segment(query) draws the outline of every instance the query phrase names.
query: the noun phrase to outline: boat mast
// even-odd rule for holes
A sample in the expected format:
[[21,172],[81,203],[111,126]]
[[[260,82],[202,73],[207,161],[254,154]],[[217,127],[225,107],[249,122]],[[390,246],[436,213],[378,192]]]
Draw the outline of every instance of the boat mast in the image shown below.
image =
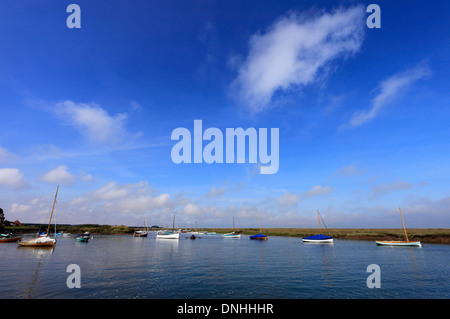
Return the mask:
[[[51,212],[51,214],[47,230],[47,238],[49,235],[49,230],[51,222],[52,217],[55,204],[56,200],[59,187],[59,186],[58,184],[57,189],[55,195],[53,204]],[[56,228],[56,225],[55,226]]]
[[260,228],[260,233],[262,233],[261,225],[261,221],[260,217],[259,206],[258,209],[259,220]]
[[402,216],[401,210],[399,206],[399,208],[400,214],[404,230],[407,242],[409,242],[409,241],[406,230]]
[[175,216],[174,214],[173,221],[173,232],[174,230],[175,220]]
[[317,210],[318,217],[319,223],[320,234],[322,234],[321,228],[320,219],[319,211]]

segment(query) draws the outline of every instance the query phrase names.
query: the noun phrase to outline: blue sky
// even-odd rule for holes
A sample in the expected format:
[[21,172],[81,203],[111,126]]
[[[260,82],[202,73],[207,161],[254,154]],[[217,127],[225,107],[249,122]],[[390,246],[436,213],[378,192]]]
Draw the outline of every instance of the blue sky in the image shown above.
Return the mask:
[[[444,1],[427,2],[423,1],[222,1],[75,1],[81,7],[81,29],[69,29],[66,25],[68,1],[13,1],[5,0],[0,13],[0,154],[0,205],[8,219],[26,222],[47,222],[56,186],[60,186],[56,211],[57,222],[142,225],[145,217],[149,224],[169,225],[175,213],[178,225],[231,227],[233,215],[240,227],[258,227],[258,206],[263,227],[317,227],[316,210],[320,211],[329,227],[402,227],[397,208],[402,208],[407,227],[449,227],[450,221],[449,62],[449,4]],[[202,120],[203,128],[279,128],[279,170],[274,174],[259,174],[259,164],[250,163],[176,164],[171,160],[172,130],[183,126],[193,132],[194,120]],[[381,8],[381,29],[368,29],[366,8],[373,2]]]

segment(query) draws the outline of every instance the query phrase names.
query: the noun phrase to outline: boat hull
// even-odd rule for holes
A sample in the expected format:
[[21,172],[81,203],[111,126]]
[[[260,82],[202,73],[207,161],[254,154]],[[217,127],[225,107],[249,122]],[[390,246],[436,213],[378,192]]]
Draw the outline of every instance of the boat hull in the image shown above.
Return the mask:
[[54,239],[47,237],[39,237],[39,238],[23,241],[18,242],[18,243],[20,246],[29,247],[48,247],[55,246],[56,242],[56,239]]
[[303,242],[314,243],[333,243],[333,239],[331,236],[327,236],[322,234],[320,234],[316,235],[307,237],[303,237],[302,240]]
[[84,238],[81,237],[77,238],[77,241],[80,242],[88,242],[89,240],[89,238]]
[[421,243],[420,242],[416,242],[398,241],[376,241],[376,244],[382,246],[412,246],[421,247]]
[[241,236],[240,234],[230,233],[228,234],[224,234],[223,237],[226,238],[240,238]]
[[171,233],[169,234],[157,234],[157,239],[179,239],[179,233]]
[[267,236],[266,235],[258,234],[256,235],[250,236],[248,237],[252,240],[267,240]]
[[135,232],[134,237],[146,237],[149,235],[147,233],[139,234],[141,233],[136,233]]
[[15,237],[11,238],[0,238],[0,243],[12,242],[16,242],[20,240],[22,238],[20,237]]
[[304,242],[313,243],[333,243],[333,239],[308,239],[302,238],[303,243]]

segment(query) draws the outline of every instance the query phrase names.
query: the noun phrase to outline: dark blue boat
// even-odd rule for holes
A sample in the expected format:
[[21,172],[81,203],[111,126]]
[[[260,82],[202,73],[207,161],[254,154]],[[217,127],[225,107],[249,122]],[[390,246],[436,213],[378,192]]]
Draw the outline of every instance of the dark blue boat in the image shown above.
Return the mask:
[[267,240],[267,236],[262,234],[261,231],[262,233],[261,226],[261,221],[259,212],[259,208],[258,206],[258,211],[260,227],[260,233],[255,235],[250,236],[249,238],[255,240]]
[[319,234],[317,235],[310,236],[306,237],[304,237],[301,239],[305,242],[312,242],[321,243],[319,242],[326,243],[332,243],[333,241],[333,237],[324,235],[323,234]]
[[302,239],[304,242],[323,243],[333,243],[333,237],[324,235],[322,234],[319,211],[317,210],[318,219],[319,225],[320,234],[307,237],[303,237]]
[[257,240],[267,240],[267,236],[260,233],[255,235],[249,236],[250,239]]

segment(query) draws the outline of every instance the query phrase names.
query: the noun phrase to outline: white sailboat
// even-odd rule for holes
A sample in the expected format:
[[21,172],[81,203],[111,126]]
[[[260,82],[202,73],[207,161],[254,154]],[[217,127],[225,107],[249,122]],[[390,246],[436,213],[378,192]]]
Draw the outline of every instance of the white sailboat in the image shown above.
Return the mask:
[[409,240],[404,223],[400,207],[399,210],[403,226],[406,238],[406,241],[376,241],[377,246],[378,245],[391,246],[414,246],[421,247],[421,245],[420,241],[413,241],[415,242],[409,241]]
[[179,239],[179,232],[176,232],[174,228],[175,220],[175,216],[174,214],[173,221],[173,227],[172,231],[166,230],[157,232],[157,234],[156,238],[159,239]]
[[56,201],[56,200],[59,187],[58,185],[57,188],[54,199],[52,208],[49,222],[46,234],[46,236],[40,237],[37,238],[24,241],[20,241],[17,243],[21,246],[32,247],[48,247],[55,246],[56,244],[56,239],[49,237],[49,231],[52,217]]
[[225,238],[240,238],[241,236],[240,234],[235,231],[234,215],[233,218],[233,232],[227,233],[222,236]]

